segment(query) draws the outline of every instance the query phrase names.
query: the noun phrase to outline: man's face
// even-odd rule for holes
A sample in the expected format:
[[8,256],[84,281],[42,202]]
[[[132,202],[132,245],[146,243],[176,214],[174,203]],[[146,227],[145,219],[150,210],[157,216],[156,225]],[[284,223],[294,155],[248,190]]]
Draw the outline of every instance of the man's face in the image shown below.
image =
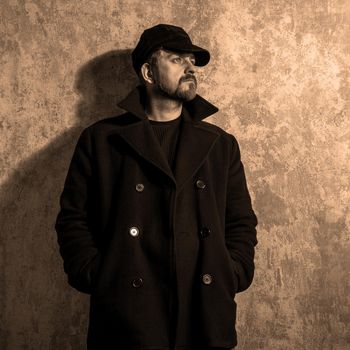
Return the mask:
[[182,101],[187,101],[191,100],[196,96],[197,82],[194,75],[196,71],[195,66],[195,56],[191,53],[178,53],[171,51],[161,49],[157,57],[157,63],[153,65],[152,70],[155,86],[156,89],[163,95],[170,98]]

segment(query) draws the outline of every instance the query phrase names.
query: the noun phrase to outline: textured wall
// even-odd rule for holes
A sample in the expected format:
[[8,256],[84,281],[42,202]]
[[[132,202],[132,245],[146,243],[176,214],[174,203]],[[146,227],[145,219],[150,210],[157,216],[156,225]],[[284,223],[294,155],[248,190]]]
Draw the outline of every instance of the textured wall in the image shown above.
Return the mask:
[[1,66],[0,99],[1,160],[0,165],[0,349],[84,349],[87,320],[88,298],[67,286],[53,226],[58,207],[58,199],[76,138],[83,127],[98,119],[120,113],[114,106],[136,82],[128,56],[143,28],[162,22],[185,26],[195,41],[212,51],[212,61],[200,74],[200,93],[220,107],[221,112],[208,120],[235,134],[240,142],[254,205],[260,221],[256,277],[251,289],[237,297],[239,306],[239,350],[315,349],[340,350],[350,349],[350,215],[349,211],[350,195],[350,3],[345,0],[249,0],[145,1],[133,1],[1,0],[0,33]]

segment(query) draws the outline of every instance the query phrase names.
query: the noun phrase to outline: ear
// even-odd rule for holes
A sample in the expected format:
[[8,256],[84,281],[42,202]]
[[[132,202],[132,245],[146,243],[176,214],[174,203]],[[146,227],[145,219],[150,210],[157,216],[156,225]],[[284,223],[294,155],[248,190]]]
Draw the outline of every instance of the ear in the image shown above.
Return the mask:
[[153,81],[153,76],[150,65],[149,63],[144,63],[141,67],[141,75],[145,82],[150,83],[148,84],[153,84],[154,80]]

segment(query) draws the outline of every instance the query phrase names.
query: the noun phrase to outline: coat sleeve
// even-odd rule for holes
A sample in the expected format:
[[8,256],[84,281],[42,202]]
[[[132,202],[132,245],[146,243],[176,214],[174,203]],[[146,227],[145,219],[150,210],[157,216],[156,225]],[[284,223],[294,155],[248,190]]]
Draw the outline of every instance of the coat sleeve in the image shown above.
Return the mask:
[[81,135],[76,146],[66,178],[63,191],[60,198],[60,210],[57,217],[55,226],[60,253],[63,259],[64,270],[68,277],[68,282],[71,286],[84,293],[91,293],[92,284],[98,268],[100,256],[94,241],[89,223],[88,207],[89,197],[91,195],[92,169],[91,143],[88,130],[85,130]]
[[247,186],[243,165],[241,161],[239,146],[235,138],[231,134],[232,138],[232,148],[230,165],[229,170],[227,194],[225,225],[225,237],[226,245],[232,259],[233,266],[237,279],[237,287],[236,292],[241,292],[248,288],[252,282],[254,273],[254,248],[257,243],[256,232],[257,218],[252,208],[251,201]]

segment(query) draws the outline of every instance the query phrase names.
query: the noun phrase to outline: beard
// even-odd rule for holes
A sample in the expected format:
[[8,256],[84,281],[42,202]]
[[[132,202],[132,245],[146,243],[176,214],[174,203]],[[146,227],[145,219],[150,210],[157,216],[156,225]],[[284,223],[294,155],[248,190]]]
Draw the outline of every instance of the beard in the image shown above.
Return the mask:
[[167,82],[163,82],[158,78],[156,82],[157,87],[159,92],[164,96],[179,101],[184,102],[192,100],[196,95],[197,85],[197,81],[194,75],[190,74],[186,74],[185,76],[180,79],[177,86],[175,90],[168,85]]

